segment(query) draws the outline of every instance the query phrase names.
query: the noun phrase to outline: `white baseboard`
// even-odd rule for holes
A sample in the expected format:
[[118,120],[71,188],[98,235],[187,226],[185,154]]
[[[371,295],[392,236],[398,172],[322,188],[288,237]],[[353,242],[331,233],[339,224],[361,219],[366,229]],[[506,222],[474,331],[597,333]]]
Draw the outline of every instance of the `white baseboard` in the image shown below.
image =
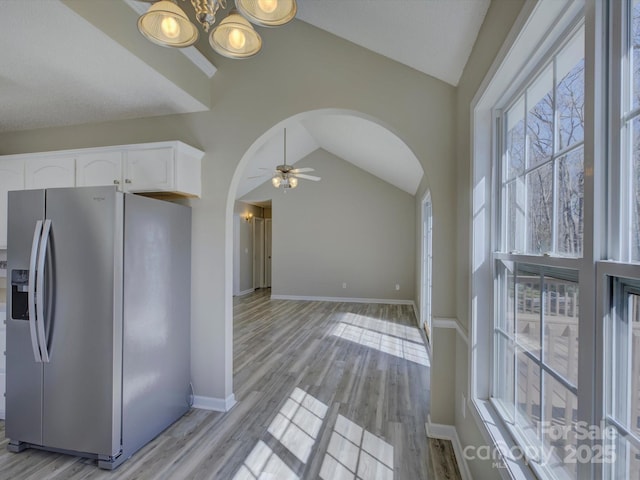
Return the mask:
[[473,480],[466,461],[464,457],[464,452],[456,430],[453,425],[437,424],[431,423],[430,415],[428,415],[428,421],[425,425],[426,431],[426,435],[431,438],[448,440],[452,442],[457,464],[461,474],[462,480]]
[[354,303],[366,303],[385,304],[408,305],[412,305],[414,304],[413,300],[382,299],[366,298],[336,297],[297,296],[293,295],[281,295],[271,294],[271,300],[286,300],[309,301],[339,302]]
[[229,411],[236,403],[234,394],[230,394],[226,399],[211,397],[207,397],[194,395],[193,399],[193,403],[192,407],[195,408],[214,411],[225,412]]

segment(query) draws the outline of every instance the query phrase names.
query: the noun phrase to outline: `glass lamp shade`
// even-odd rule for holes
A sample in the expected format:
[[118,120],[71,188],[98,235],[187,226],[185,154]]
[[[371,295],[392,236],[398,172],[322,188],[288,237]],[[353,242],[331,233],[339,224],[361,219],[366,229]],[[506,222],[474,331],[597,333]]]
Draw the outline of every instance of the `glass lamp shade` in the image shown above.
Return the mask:
[[229,58],[239,59],[253,56],[259,52],[262,46],[262,39],[247,20],[238,13],[234,8],[229,14],[211,33],[209,39],[211,47],[219,54]]
[[295,177],[289,177],[289,184],[290,188],[296,188],[298,184],[298,179]]
[[272,184],[275,188],[279,188],[281,184],[281,180],[280,176],[274,176],[272,179]]
[[283,25],[289,22],[295,18],[297,11],[297,7],[296,0],[235,0],[236,6],[240,13],[253,23],[260,26],[269,27],[275,27]]
[[162,46],[182,48],[187,47],[195,43],[198,38],[198,31],[195,25],[191,23],[184,11],[177,5],[171,1],[167,0],[162,0],[150,6],[149,10],[138,19],[138,28],[142,35],[152,42]]

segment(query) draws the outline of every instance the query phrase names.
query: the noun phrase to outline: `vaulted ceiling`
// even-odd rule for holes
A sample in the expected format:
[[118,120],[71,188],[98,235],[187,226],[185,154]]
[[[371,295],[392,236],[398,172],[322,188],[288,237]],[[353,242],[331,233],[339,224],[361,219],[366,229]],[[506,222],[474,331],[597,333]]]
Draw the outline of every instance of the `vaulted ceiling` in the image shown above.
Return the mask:
[[[1,0],[0,14],[0,133],[13,131],[201,111],[208,109],[209,79],[216,71],[216,53],[198,51],[195,47],[182,51],[164,49],[151,44],[141,37],[136,28],[138,13],[149,7],[148,3],[135,0],[86,1],[82,0]],[[490,2],[486,0],[298,0],[297,22],[303,21],[452,85],[457,85]],[[317,148],[322,148],[411,193],[415,193],[416,164],[407,169],[388,169],[387,157],[411,159],[409,150],[394,134],[362,119],[339,116],[309,119],[291,130],[291,163]],[[279,133],[272,139],[264,139],[264,150],[276,152],[280,144]],[[197,82],[184,80],[192,70],[201,79]],[[177,2],[191,15],[190,2]],[[266,156],[271,163],[277,157]],[[252,187],[246,183],[241,190]]]

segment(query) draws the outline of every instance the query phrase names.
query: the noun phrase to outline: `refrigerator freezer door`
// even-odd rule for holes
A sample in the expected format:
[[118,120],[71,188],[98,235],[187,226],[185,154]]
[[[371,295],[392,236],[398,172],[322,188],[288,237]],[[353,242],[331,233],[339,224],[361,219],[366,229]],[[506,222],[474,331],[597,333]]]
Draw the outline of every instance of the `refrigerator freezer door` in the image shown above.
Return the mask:
[[180,205],[127,194],[125,200],[124,329],[123,360],[123,446],[125,455],[129,455],[158,434],[189,409],[190,349],[190,321],[191,209]]
[[34,231],[36,224],[44,219],[45,195],[43,190],[11,191],[8,196],[8,241],[7,272],[10,283],[7,297],[6,336],[6,435],[13,442],[23,442],[42,445],[42,400],[43,366],[33,358],[38,346],[34,336],[35,330],[30,328],[29,316],[35,314],[29,306],[28,296],[29,284],[36,280],[29,277]]
[[122,304],[121,299],[122,231],[122,195],[112,187],[94,188],[50,189],[46,191],[46,219],[51,219],[50,247],[48,255],[49,296],[51,300],[45,308],[46,332],[49,356],[49,363],[44,363],[43,428],[43,443],[46,447],[90,453],[106,457],[116,455],[120,449]]

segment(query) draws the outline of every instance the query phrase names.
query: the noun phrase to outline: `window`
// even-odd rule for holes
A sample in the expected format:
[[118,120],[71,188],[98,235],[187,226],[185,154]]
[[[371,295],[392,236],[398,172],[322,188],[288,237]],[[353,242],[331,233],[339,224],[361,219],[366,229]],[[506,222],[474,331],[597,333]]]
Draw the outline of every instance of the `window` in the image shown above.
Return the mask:
[[604,418],[606,428],[614,432],[603,440],[605,447],[615,455],[615,461],[606,465],[603,477],[610,479],[640,477],[640,264],[640,154],[640,0],[613,3],[612,16],[615,23],[611,30],[619,33],[620,37],[612,37],[612,45],[619,46],[619,51],[613,51],[614,60],[621,68],[615,71],[621,93],[614,89],[611,96],[613,129],[619,129],[619,134],[613,136],[614,152],[611,159],[610,205],[609,252],[610,262],[602,262],[606,276],[601,287],[606,321]]
[[554,435],[549,432],[575,430],[578,419],[578,369],[580,297],[578,259],[583,255],[584,233],[584,110],[585,90],[584,29],[579,27],[572,31],[510,103],[498,113],[502,136],[499,161],[500,195],[497,251],[494,256],[496,293],[493,347],[493,403],[532,464],[553,476],[577,478],[576,465],[564,461],[566,452],[577,448],[576,435]]
[[563,3],[563,12],[559,0],[541,0],[532,8],[522,30],[474,105],[471,301],[476,343],[469,348],[473,364],[471,387],[478,414],[491,433],[497,431],[511,445],[519,446],[526,462],[505,460],[509,468],[520,469],[524,477],[596,479],[640,478],[640,0],[616,0]]
[[500,299],[497,303],[498,313],[494,342],[494,363],[495,380],[493,399],[506,422],[510,425],[521,444],[529,448],[531,460],[541,463],[545,460],[547,469],[566,473],[575,478],[576,473],[575,464],[563,462],[567,451],[577,450],[576,435],[556,435],[557,431],[568,432],[576,429],[577,419],[579,287],[573,272],[526,264],[498,261]]
[[584,210],[584,35],[582,28],[545,67],[505,113],[505,140],[502,170],[502,184],[504,203],[502,210],[505,218],[504,251],[516,253],[551,254],[578,257],[582,255]]
[[608,351],[606,377],[606,425],[614,430],[615,435],[606,435],[607,451],[615,453],[616,462],[611,462],[606,470],[606,478],[616,479],[621,478],[640,478],[640,290],[638,281],[617,278],[612,280],[613,285],[612,306],[607,325],[608,335],[612,342]]

